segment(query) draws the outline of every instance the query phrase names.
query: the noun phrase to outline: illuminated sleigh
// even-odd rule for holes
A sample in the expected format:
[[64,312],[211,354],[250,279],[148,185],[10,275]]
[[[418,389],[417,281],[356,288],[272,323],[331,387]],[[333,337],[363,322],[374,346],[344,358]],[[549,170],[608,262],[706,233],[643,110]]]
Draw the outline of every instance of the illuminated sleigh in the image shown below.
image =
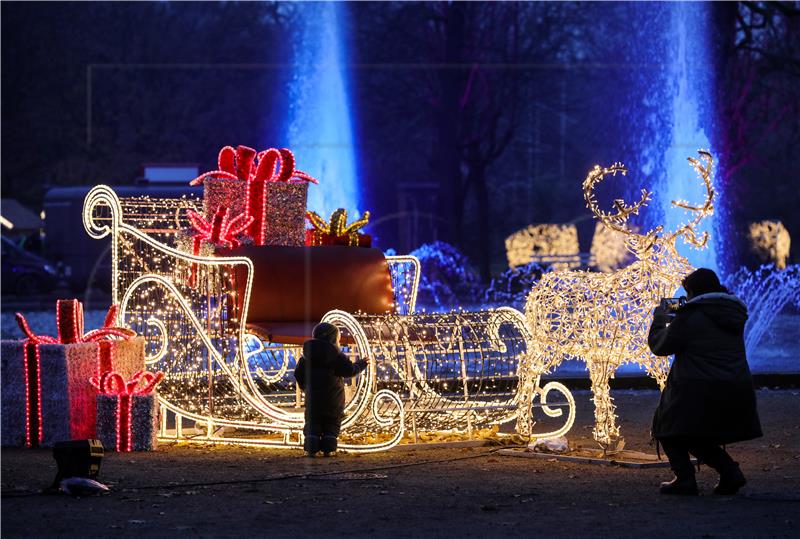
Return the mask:
[[[400,442],[409,423],[415,434],[420,430],[469,431],[518,420],[517,432],[532,436],[531,408],[540,408],[547,416],[558,419],[559,428],[534,435],[538,437],[560,436],[570,429],[574,419],[574,401],[566,387],[553,381],[540,387],[541,368],[527,364],[531,338],[522,313],[510,308],[473,312],[419,314],[414,312],[420,268],[415,257],[386,257],[372,249],[337,247],[241,247],[222,256],[194,256],[178,248],[178,231],[187,227],[186,209],[200,209],[201,202],[187,199],[119,199],[109,186],[97,186],[87,195],[84,206],[84,227],[94,239],[111,236],[113,301],[119,304],[121,322],[147,337],[148,368],[166,373],[159,389],[162,407],[161,438],[285,447],[302,447],[303,403],[293,377],[294,366],[315,322],[325,320],[341,329],[343,350],[352,357],[369,357],[369,367],[348,385],[340,448],[355,451],[385,450]],[[561,394],[564,402],[548,404],[547,397],[551,390]],[[174,429],[167,429],[167,411],[175,415]]]

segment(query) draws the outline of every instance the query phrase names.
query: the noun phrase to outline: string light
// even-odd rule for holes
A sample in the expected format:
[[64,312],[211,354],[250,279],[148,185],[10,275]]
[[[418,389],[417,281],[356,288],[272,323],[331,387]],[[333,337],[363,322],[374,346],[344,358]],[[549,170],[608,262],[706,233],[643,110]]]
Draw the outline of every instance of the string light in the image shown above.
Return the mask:
[[[127,200],[120,201],[108,186],[98,186],[87,195],[84,207],[84,224],[91,237],[112,236],[112,300],[120,304],[120,318],[147,338],[147,362],[167,374],[159,392],[160,404],[180,417],[208,425],[207,434],[197,439],[215,442],[212,426],[281,433],[286,437],[281,445],[302,445],[303,414],[288,408],[292,380],[286,375],[279,385],[264,383],[253,364],[262,354],[245,355],[245,324],[252,285],[253,265],[247,257],[197,256],[175,249],[177,234],[163,234],[161,243],[125,221]],[[399,401],[387,393],[372,390],[367,383],[368,375],[362,375],[357,382],[355,395],[348,405],[343,429],[357,422],[369,422],[384,430],[387,422],[380,416]],[[402,418],[393,413],[395,437],[375,447],[383,449],[399,442],[402,436]],[[297,347],[274,347],[289,363],[283,373],[296,361]],[[198,267],[196,287],[187,286],[193,263]],[[188,219],[184,210],[177,218],[178,229],[188,227]],[[249,440],[253,443],[273,445],[268,441]],[[353,446],[352,450],[372,450],[368,447]],[[151,198],[150,204],[159,206],[159,201]],[[406,301],[415,301],[414,293]],[[155,213],[165,213],[163,207]]]
[[[626,246],[625,235],[618,232],[605,226],[602,222],[598,222],[596,225],[590,250],[590,260],[589,265],[604,273],[609,273],[618,269],[631,260],[632,256]],[[635,227],[630,226],[631,230],[635,232]]]
[[[523,314],[507,306],[497,309],[472,312],[458,310],[447,313],[421,314],[353,315],[340,311],[331,311],[322,319],[348,330],[346,334],[368,343],[370,361],[377,365],[377,387],[392,389],[405,403],[407,418],[414,429],[439,431],[454,430],[464,431],[506,423],[517,420],[517,429],[526,435],[540,438],[564,435],[574,423],[574,401],[569,391],[562,384],[552,383],[540,388],[540,368],[525,362],[530,336]],[[539,405],[549,417],[562,417],[564,406],[569,410],[563,427],[550,432],[533,434],[531,408],[537,395],[541,401]],[[547,394],[554,390],[562,393],[567,402],[548,406]]]
[[509,267],[513,269],[533,262],[550,265],[555,269],[577,268],[580,264],[578,236],[576,226],[569,224],[533,224],[507,237],[505,241],[506,250]]
[[[207,172],[191,181],[190,185],[204,185],[204,204],[206,216],[211,218],[222,208],[231,209],[235,215],[245,215],[253,218],[247,232],[256,245],[304,245],[304,228],[308,183],[318,183],[316,179],[304,172],[295,169],[295,157],[289,149],[271,148],[258,153],[252,148],[240,145],[235,149],[229,146],[223,147],[218,156],[218,170]],[[267,228],[266,217],[269,213],[273,220]]]
[[332,213],[328,223],[319,215],[311,210],[306,213],[306,218],[314,229],[306,231],[306,244],[314,246],[324,245],[327,241],[335,244],[343,239],[349,247],[359,246],[370,247],[368,237],[357,232],[369,223],[370,211],[365,211],[361,218],[348,225],[347,220],[347,209],[339,208]]
[[[84,333],[83,308],[78,300],[57,300],[56,314],[58,337],[35,334],[31,329],[24,315],[20,313],[15,314],[16,320],[26,339],[23,343],[24,362],[24,376],[26,399],[26,445],[30,447],[39,445],[43,440],[43,425],[42,400],[40,346],[44,344],[51,345],[72,345],[84,343],[97,343],[97,373],[101,372],[103,368],[110,368],[113,360],[115,342],[104,339],[111,337],[128,339],[136,335],[129,329],[111,326],[115,323],[118,311],[116,306],[110,307],[105,319],[103,327]],[[70,426],[74,432],[83,428],[82,418],[92,418],[95,411],[93,404],[86,409],[82,409],[82,413],[70,414]],[[86,404],[83,396],[75,396],[74,391],[81,392],[81,387],[72,386],[70,393],[72,398],[76,398],[78,403]],[[35,418],[38,432],[36,439],[32,439],[31,422]]]
[[[97,186],[87,195],[84,207],[84,224],[91,237],[112,236],[113,301],[120,304],[120,320],[147,338],[146,364],[166,374],[158,392],[162,408],[176,414],[176,436],[182,436],[184,418],[204,427],[202,432],[192,437],[192,442],[301,447],[304,419],[291,373],[301,351],[300,347],[267,342],[245,329],[255,269],[249,258],[195,255],[177,248],[179,235],[162,233],[159,241],[127,221],[128,200],[120,200],[108,186]],[[410,419],[413,430],[427,428],[468,430],[511,421],[522,415],[525,419],[524,432],[533,428],[531,407],[540,407],[548,417],[561,417],[566,406],[565,424],[550,434],[566,433],[574,419],[574,402],[566,387],[552,383],[539,387],[538,369],[527,366],[527,349],[532,345],[522,312],[508,308],[472,313],[415,314],[421,272],[419,260],[413,256],[385,257],[395,293],[395,314],[371,316],[332,310],[323,319],[340,327],[346,343],[342,350],[351,356],[369,358],[368,369],[351,382],[342,426],[343,435],[357,439],[340,445],[343,449],[362,452],[385,450],[402,441]],[[233,427],[240,433],[261,433],[253,437],[216,434],[216,428]],[[187,208],[175,216],[177,228],[188,227]],[[170,212],[156,199],[147,201],[158,216]],[[566,403],[548,403],[546,396],[554,391],[565,395]],[[196,267],[195,286],[189,286],[192,265]],[[152,226],[143,215],[136,214],[145,226]],[[162,426],[161,439],[171,436]]]
[[[25,427],[26,429],[26,447],[36,447],[43,442],[43,417],[42,408],[41,375],[40,343],[36,342],[29,342],[25,344],[24,370],[26,403],[25,409],[26,413]],[[36,439],[32,439],[31,426],[31,418],[36,416]],[[31,385],[35,386],[35,392],[36,400],[35,404],[31,402],[32,390]],[[32,409],[35,408],[35,415]]]
[[440,311],[447,311],[460,302],[467,302],[471,304],[477,301],[480,290],[480,278],[466,257],[453,246],[441,241],[436,241],[429,244],[423,244],[408,255],[419,259],[422,270],[419,277],[419,296],[426,307]]
[[[115,413],[116,439],[115,448],[117,452],[124,451],[129,452],[133,450],[134,431],[133,426],[133,406],[136,398],[152,398],[152,394],[155,387],[163,378],[163,373],[154,373],[143,371],[137,371],[127,383],[120,373],[113,371],[108,371],[99,376],[90,378],[89,382],[99,391],[102,396],[116,399],[116,406]],[[141,383],[145,384],[140,387]]]
[[651,355],[647,343],[647,333],[653,308],[657,306],[661,298],[670,296],[679,288],[682,278],[694,269],[677,251],[675,245],[678,238],[699,248],[706,246],[708,234],[697,235],[696,228],[700,221],[713,213],[714,190],[711,184],[712,155],[704,150],[698,150],[700,159],[688,158],[705,187],[705,199],[700,205],[692,205],[683,201],[673,201],[673,205],[693,214],[693,218],[674,231],[665,234],[660,226],[643,234],[636,234],[627,224],[628,218],[638,213],[650,198],[650,193],[642,189],[640,200],[632,205],[618,198],[613,203],[616,212],[608,213],[598,207],[594,194],[595,186],[608,175],[626,174],[627,170],[620,162],[606,168],[595,165],[582,185],[587,206],[604,226],[624,236],[626,246],[637,259],[625,268],[606,274],[567,270],[545,273],[529,294],[526,306],[526,317],[532,333],[531,361],[546,373],[566,359],[577,358],[586,362],[591,381],[595,411],[594,439],[606,450],[620,449],[623,443],[616,421],[615,409],[608,384],[619,365],[628,362],[639,364],[663,389],[669,367],[668,358]]

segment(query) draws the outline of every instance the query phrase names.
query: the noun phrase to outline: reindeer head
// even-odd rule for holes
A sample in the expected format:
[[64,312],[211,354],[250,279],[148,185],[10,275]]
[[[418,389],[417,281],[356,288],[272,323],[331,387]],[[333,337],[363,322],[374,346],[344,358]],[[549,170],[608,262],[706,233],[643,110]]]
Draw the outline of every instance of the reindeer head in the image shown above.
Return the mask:
[[644,234],[637,233],[628,226],[628,220],[631,215],[637,215],[642,207],[646,206],[652,194],[643,188],[641,199],[630,205],[620,198],[613,201],[615,212],[610,214],[599,208],[594,194],[595,186],[609,174],[614,175],[618,172],[625,175],[629,170],[619,162],[605,168],[596,165],[589,173],[583,183],[584,198],[590,211],[607,227],[625,235],[628,248],[641,260],[655,251],[661,252],[665,249],[675,251],[676,238],[681,237],[685,243],[701,248],[706,246],[708,239],[708,232],[704,232],[698,236],[696,228],[703,219],[713,213],[713,203],[715,192],[710,180],[713,162],[713,156],[706,150],[698,150],[699,158],[688,157],[688,160],[702,181],[705,188],[705,200],[700,204],[694,205],[684,201],[671,201],[672,205],[690,212],[692,218],[685,224],[666,234],[660,225]]

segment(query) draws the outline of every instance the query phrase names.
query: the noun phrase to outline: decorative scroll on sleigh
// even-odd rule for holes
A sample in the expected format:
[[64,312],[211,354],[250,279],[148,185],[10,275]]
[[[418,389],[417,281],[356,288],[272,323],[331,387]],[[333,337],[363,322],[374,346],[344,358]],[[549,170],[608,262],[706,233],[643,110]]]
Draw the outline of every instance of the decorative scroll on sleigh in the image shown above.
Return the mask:
[[[86,196],[83,218],[87,232],[95,239],[111,236],[113,301],[120,305],[120,322],[147,337],[148,368],[166,373],[160,388],[162,415],[160,436],[165,439],[287,447],[302,447],[303,403],[292,373],[313,324],[322,318],[341,329],[343,350],[352,357],[369,358],[369,368],[349,383],[340,449],[371,452],[390,448],[400,442],[407,430],[463,431],[516,421],[518,432],[526,436],[546,437],[564,434],[573,426],[575,403],[568,389],[555,381],[540,386],[541,369],[529,361],[531,338],[522,313],[506,307],[493,310],[431,314],[414,313],[420,268],[416,257],[385,257],[371,249],[336,247],[247,247],[219,256],[195,256],[179,247],[179,231],[187,226],[186,209],[198,209],[202,201],[187,199],[119,199],[108,186],[97,186]],[[559,427],[543,433],[533,433],[532,411],[540,408]],[[549,392],[561,393],[561,403],[547,402]],[[168,423],[168,412],[176,418]]]

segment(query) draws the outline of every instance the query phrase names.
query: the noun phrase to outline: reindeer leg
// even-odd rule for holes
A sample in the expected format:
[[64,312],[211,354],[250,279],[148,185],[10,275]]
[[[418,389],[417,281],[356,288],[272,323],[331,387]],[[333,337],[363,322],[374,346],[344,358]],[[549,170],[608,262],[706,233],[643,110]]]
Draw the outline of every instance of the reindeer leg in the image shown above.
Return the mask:
[[539,376],[534,373],[527,361],[518,371],[517,402],[517,414],[516,429],[518,434],[526,438],[531,437],[534,423],[532,411],[532,407],[535,394],[539,384]]
[[604,453],[611,453],[620,451],[624,445],[624,441],[619,432],[619,428],[616,424],[615,406],[610,393],[609,379],[611,373],[605,364],[588,361],[588,365],[593,395],[593,400],[595,407],[595,426],[593,430],[593,436],[603,449]]

